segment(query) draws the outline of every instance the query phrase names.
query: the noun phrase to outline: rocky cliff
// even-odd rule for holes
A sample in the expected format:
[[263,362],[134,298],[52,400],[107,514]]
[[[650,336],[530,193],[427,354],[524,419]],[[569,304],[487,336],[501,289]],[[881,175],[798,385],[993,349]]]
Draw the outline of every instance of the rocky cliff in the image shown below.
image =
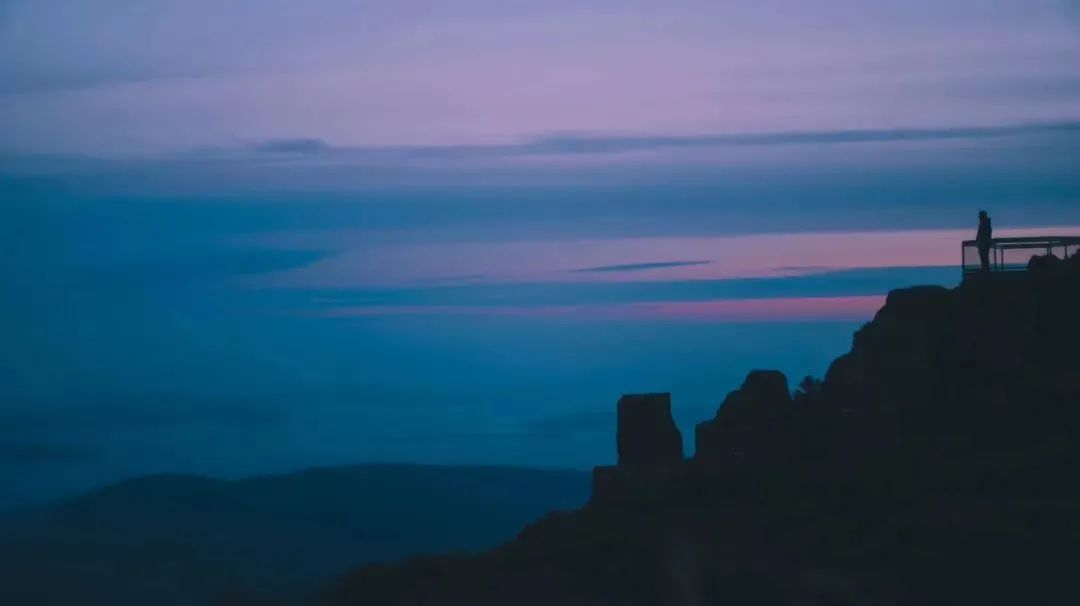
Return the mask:
[[1080,599],[1071,564],[1080,548],[1080,323],[1080,259],[1013,274],[974,276],[956,289],[917,288],[891,292],[883,309],[854,336],[851,350],[834,361],[821,384],[793,399],[786,377],[777,371],[755,371],[721,403],[715,417],[696,426],[696,454],[684,460],[667,393],[624,397],[619,403],[618,465],[595,470],[593,500],[581,511],[553,515],[524,529],[516,540],[479,556],[430,558],[361,569],[327,591],[328,604],[957,604],[1075,603]]

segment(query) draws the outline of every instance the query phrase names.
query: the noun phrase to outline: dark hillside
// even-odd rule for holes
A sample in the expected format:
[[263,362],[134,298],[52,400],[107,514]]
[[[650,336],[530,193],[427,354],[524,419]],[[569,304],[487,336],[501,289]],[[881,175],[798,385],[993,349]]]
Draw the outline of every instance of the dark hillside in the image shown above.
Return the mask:
[[553,510],[577,508],[589,497],[587,473],[492,467],[444,467],[401,465],[374,465],[305,470],[294,474],[227,481],[192,476],[166,475],[134,479],[44,508],[0,518],[0,604],[33,605],[107,604],[111,606],[208,604],[229,591],[238,595],[267,594],[292,602],[314,587],[361,564],[394,560],[422,552],[468,551],[488,548],[513,536],[522,525]]

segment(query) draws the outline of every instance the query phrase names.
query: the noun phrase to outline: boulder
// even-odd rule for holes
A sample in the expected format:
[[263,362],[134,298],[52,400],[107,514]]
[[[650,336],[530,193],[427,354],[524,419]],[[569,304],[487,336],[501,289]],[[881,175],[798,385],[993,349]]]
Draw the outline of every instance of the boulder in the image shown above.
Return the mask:
[[669,393],[623,395],[617,406],[617,443],[618,465],[652,466],[676,464],[684,460],[682,437],[673,420]]

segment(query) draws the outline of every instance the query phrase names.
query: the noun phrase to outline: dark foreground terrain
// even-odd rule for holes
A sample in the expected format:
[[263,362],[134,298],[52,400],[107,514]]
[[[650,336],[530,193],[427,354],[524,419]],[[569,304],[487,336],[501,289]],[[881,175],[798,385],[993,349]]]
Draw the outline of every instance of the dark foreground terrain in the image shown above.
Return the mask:
[[326,589],[319,600],[334,605],[415,604],[741,604],[872,605],[929,604],[1080,604],[1080,582],[1075,573],[1080,545],[1080,259],[1015,274],[975,276],[956,289],[918,288],[893,292],[875,318],[855,334],[851,351],[834,361],[822,382],[806,381],[792,398],[786,377],[774,371],[756,371],[722,403],[715,418],[698,425],[695,457],[684,461],[666,393],[626,397],[619,403],[619,465],[595,470],[592,502],[576,512],[551,515],[523,529],[515,539],[480,555],[418,557],[397,564],[362,567]]
[[588,499],[588,473],[489,467],[432,467],[397,465],[373,465],[309,470],[288,475],[226,481],[190,476],[159,476],[136,479],[57,504],[0,518],[0,603],[5,606],[148,605],[212,604],[225,595],[267,594],[284,603],[308,597],[309,590],[363,563],[394,560],[418,553],[486,549],[513,536],[525,524],[553,510],[577,508]]

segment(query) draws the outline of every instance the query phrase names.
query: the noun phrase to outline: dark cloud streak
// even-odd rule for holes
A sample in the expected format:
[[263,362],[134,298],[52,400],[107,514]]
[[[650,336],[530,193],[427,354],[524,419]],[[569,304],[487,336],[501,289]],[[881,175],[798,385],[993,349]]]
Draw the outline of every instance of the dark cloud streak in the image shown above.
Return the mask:
[[695,266],[709,264],[709,260],[693,260],[691,261],[678,261],[650,262],[589,267],[570,270],[570,273],[590,273],[644,271],[647,270],[668,268],[690,266]]
[[18,443],[0,444],[0,465],[23,465],[59,463],[85,459],[96,455],[94,451],[73,444],[53,443],[24,442]]
[[416,288],[364,289],[313,289],[306,292],[306,297],[333,300],[336,307],[441,305],[446,306],[484,306],[529,308],[543,306],[639,303],[804,297],[826,297],[883,295],[898,287],[925,284],[956,285],[958,269],[952,266],[897,266],[885,267],[841,269],[795,276],[649,281],[562,283],[520,283],[513,286],[478,284]]
[[538,139],[526,146],[538,152],[577,153],[602,153],[640,151],[664,148],[740,146],[859,143],[882,142],[931,141],[962,139],[978,139],[1049,133],[1080,133],[1080,122],[1059,122],[975,127],[958,127],[923,129],[876,129],[730,134],[687,136],[622,137],[560,136]]
[[641,136],[575,134],[557,134],[540,137],[515,144],[499,145],[411,146],[363,147],[335,146],[318,139],[296,139],[274,140],[255,145],[252,149],[259,152],[319,153],[360,160],[426,160],[554,155],[579,155],[623,153],[686,148],[808,145],[867,143],[886,143],[985,139],[1033,135],[1057,134],[1072,135],[1080,133],[1080,121],[932,128],[826,130],[694,135],[663,135]]
[[273,154],[282,153],[293,153],[306,154],[317,153],[329,150],[330,146],[325,141],[315,138],[296,138],[294,139],[276,139],[263,142],[257,144],[252,148],[254,151]]

